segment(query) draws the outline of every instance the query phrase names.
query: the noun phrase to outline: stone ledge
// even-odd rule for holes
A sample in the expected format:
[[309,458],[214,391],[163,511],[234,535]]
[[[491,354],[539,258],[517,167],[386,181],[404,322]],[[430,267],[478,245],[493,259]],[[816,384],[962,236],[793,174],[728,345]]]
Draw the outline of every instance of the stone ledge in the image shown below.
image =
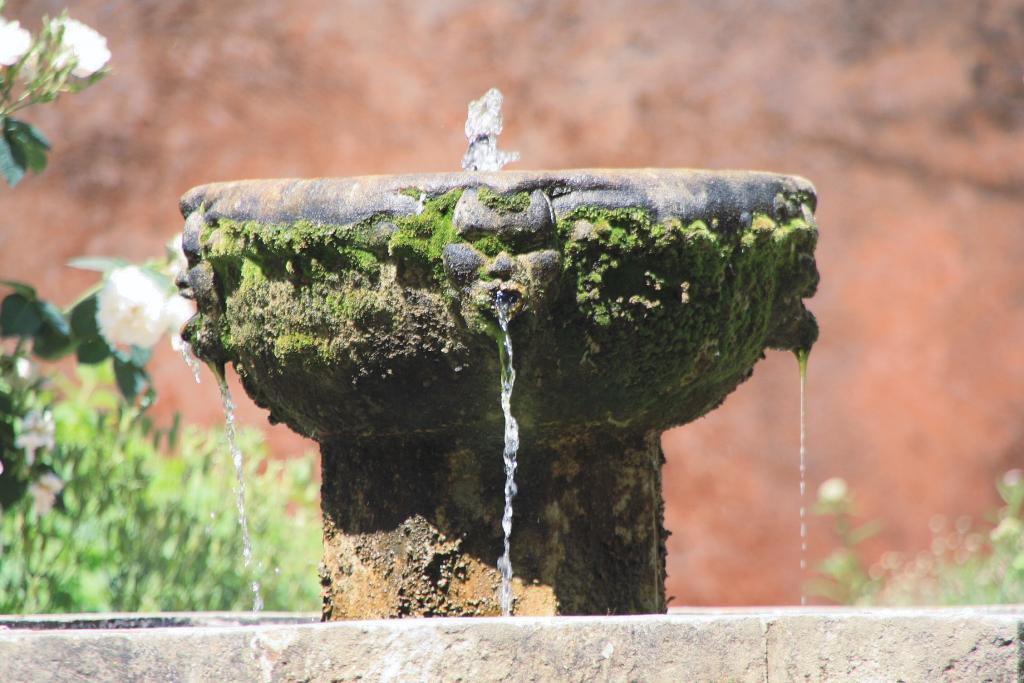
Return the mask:
[[[309,624],[307,615],[272,615],[265,624],[251,625],[251,615],[69,615],[65,617],[0,617],[0,653],[4,681],[357,681],[572,681],[617,680],[779,683],[792,681],[918,683],[962,682],[1020,683],[1024,678],[1022,651],[1024,607],[949,609],[880,609],[678,610],[671,614],[636,617],[601,617],[430,619]],[[173,617],[176,627],[124,629],[133,618],[149,625]],[[94,624],[81,630],[38,630],[41,619],[56,625]],[[95,624],[106,617],[122,629],[95,629]]]

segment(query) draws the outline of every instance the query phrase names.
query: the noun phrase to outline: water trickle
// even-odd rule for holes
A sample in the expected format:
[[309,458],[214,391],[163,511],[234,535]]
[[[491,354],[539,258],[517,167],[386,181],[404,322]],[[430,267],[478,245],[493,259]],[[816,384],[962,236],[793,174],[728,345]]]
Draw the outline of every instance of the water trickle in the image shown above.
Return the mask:
[[497,137],[503,130],[503,117],[501,111],[503,96],[499,90],[491,88],[478,100],[472,101],[468,106],[468,114],[465,126],[465,132],[469,145],[462,161],[462,169],[469,171],[499,171],[504,166],[519,159],[519,153],[502,151],[497,148]]
[[191,371],[197,384],[201,384],[200,369],[200,364],[193,351],[191,346],[188,342],[179,338],[176,345],[184,361]]
[[803,587],[807,567],[808,541],[805,498],[806,490],[806,379],[809,351],[803,350],[797,352],[800,378],[800,429],[799,452],[800,532],[801,553],[800,559],[801,605],[807,605],[807,597]]
[[[221,376],[219,385],[225,417],[225,430],[236,476],[236,503],[242,535],[243,545],[243,566],[247,569],[252,565],[253,551],[245,508],[245,494],[246,488],[244,474],[244,463],[242,451],[238,445],[235,423],[235,408],[231,394],[225,378]],[[250,585],[253,595],[253,612],[259,612],[264,608],[260,590],[260,584],[258,580],[253,580]]]
[[503,459],[506,478],[504,488],[504,510],[502,520],[502,526],[504,533],[504,551],[497,564],[502,577],[499,597],[503,616],[511,615],[512,599],[512,569],[510,557],[510,540],[513,512],[512,501],[518,491],[514,479],[517,463],[517,453],[519,446],[518,424],[511,412],[511,398],[516,377],[513,361],[513,349],[509,329],[510,310],[515,301],[514,296],[499,290],[495,302],[499,324],[503,334],[503,342],[499,350],[502,368],[501,375],[501,404],[504,415],[504,444]]

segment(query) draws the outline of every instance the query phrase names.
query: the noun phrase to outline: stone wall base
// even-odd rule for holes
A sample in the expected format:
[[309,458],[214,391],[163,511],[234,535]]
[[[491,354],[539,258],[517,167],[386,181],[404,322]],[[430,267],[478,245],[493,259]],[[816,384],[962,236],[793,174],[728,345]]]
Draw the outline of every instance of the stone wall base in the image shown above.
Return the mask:
[[[4,682],[53,681],[305,681],[312,682],[459,681],[702,681],[742,683],[788,682],[925,683],[963,682],[1020,683],[1023,675],[1024,607],[950,609],[872,609],[696,610],[653,616],[521,618],[451,618],[305,623],[309,618],[270,616],[270,623],[252,625],[251,616],[239,615],[241,625],[230,625],[230,615],[175,615],[175,622],[153,622],[165,615],[120,615],[108,624],[122,628],[101,629],[103,616],[73,615],[66,617],[0,617],[0,660]],[[194,625],[123,629],[133,618],[144,624],[173,623]],[[77,622],[77,631],[51,628]]]

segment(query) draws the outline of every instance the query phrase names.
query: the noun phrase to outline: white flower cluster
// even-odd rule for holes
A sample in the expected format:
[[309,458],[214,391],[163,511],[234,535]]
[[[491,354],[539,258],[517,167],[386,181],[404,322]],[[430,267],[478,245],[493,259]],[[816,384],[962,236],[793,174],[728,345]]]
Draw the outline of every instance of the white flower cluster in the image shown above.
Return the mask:
[[21,421],[21,430],[15,441],[15,446],[25,451],[27,464],[31,466],[35,461],[37,451],[41,449],[52,449],[55,444],[55,426],[52,414],[48,411],[32,410]]
[[81,78],[88,78],[103,68],[110,60],[111,54],[107,46],[106,38],[88,26],[76,20],[68,18],[63,21],[63,31],[61,51],[56,56],[54,63],[57,68],[65,68],[73,59],[75,64],[71,71],[72,75]]
[[172,295],[164,304],[164,315],[168,332],[171,336],[172,349],[180,352],[185,344],[180,335],[181,328],[195,314],[195,308],[192,302],[179,295]]
[[[72,75],[81,78],[88,78],[102,69],[110,60],[111,54],[107,46],[106,38],[88,26],[74,19],[66,18],[55,20],[51,25],[51,30],[62,32],[61,44],[52,64],[58,69],[62,69],[73,63]],[[8,67],[17,64],[31,49],[32,37],[29,31],[21,27],[19,21],[8,21],[0,16],[0,67]]]
[[31,45],[32,39],[29,31],[20,27],[20,21],[8,21],[0,17],[0,66],[11,66],[17,63],[28,51]]
[[180,348],[180,329],[194,313],[194,307],[191,302],[178,295],[167,296],[163,288],[140,268],[135,266],[128,266],[112,270],[98,298],[97,322],[103,336],[112,344],[132,345],[145,348],[152,347],[164,333],[172,334],[172,344],[176,349]]
[[823,481],[818,490],[818,497],[821,502],[828,504],[837,504],[846,500],[849,492],[848,486],[844,479],[835,477]]
[[[15,440],[15,446],[25,451],[27,465],[30,467],[35,463],[37,451],[41,449],[52,449],[55,445],[55,425],[52,415],[49,411],[33,410],[21,419],[21,430]],[[29,486],[29,491],[34,499],[34,507],[37,514],[44,515],[53,508],[57,496],[63,488],[63,481],[51,471],[43,474]],[[0,474],[4,471],[0,461]]]

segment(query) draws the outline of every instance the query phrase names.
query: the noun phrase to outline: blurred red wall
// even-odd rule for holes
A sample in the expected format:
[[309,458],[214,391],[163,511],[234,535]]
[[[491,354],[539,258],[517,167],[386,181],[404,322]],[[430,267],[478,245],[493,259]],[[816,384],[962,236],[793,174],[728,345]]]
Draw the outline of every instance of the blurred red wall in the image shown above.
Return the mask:
[[[994,503],[993,478],[1024,458],[1024,3],[947,0],[608,2],[401,2],[309,0],[246,2],[183,0],[69,1],[71,13],[109,37],[114,72],[97,87],[26,116],[55,141],[50,170],[12,190],[0,187],[0,277],[29,280],[62,304],[95,279],[61,265],[77,255],[117,255],[140,260],[157,254],[181,224],[176,198],[194,184],[251,177],[346,175],[455,169],[464,149],[462,126],[468,101],[495,85],[506,95],[505,147],[523,152],[518,168],[676,166],[765,169],[806,175],[819,187],[821,290],[811,303],[823,332],[809,363],[809,492],[831,475],[848,479],[866,515],[883,518],[886,530],[868,551],[925,548],[932,514],[979,514]],[[798,601],[797,372],[793,357],[776,353],[715,414],[665,435],[670,594],[674,605],[789,603]],[[194,386],[179,359],[162,346],[156,366],[162,414],[181,409],[190,420],[214,425],[222,419],[212,385]],[[64,2],[13,0],[5,13],[36,29],[42,13],[57,14]],[[312,446],[282,428],[266,429],[279,454],[296,454]],[[827,529],[812,519],[811,560],[826,552]],[[240,413],[244,423],[264,425],[263,412],[248,404]]]

